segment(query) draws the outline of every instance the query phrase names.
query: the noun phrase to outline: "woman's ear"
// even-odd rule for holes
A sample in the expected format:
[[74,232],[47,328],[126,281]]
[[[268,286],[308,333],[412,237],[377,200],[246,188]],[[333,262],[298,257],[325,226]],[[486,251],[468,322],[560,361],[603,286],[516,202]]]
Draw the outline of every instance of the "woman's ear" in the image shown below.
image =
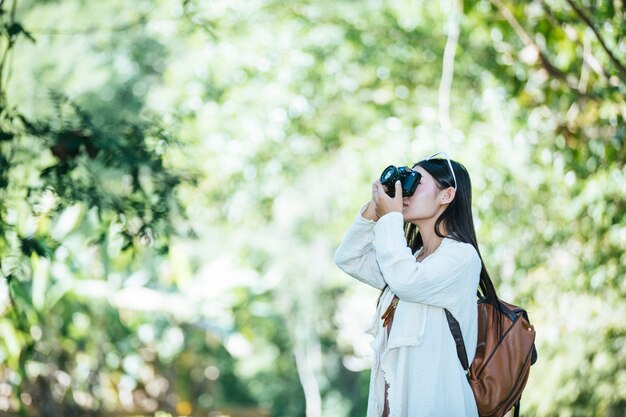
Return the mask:
[[440,193],[440,203],[443,204],[447,204],[451,203],[455,196],[456,192],[453,187],[448,187]]

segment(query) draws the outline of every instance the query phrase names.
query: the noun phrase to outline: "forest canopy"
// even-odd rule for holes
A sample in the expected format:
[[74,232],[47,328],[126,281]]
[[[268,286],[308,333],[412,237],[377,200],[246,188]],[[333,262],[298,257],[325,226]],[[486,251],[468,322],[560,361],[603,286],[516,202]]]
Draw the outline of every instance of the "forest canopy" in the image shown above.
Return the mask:
[[297,417],[365,415],[371,353],[365,329],[375,308],[377,292],[349,278],[333,265],[333,253],[359,209],[370,197],[371,184],[389,164],[409,165],[441,149],[466,166],[472,178],[474,215],[481,252],[501,298],[526,308],[536,329],[539,357],[522,398],[524,416],[622,416],[626,411],[626,250],[626,168],[626,10],[623,0],[336,1],[218,0],[0,0],[0,414],[42,416],[209,415]]

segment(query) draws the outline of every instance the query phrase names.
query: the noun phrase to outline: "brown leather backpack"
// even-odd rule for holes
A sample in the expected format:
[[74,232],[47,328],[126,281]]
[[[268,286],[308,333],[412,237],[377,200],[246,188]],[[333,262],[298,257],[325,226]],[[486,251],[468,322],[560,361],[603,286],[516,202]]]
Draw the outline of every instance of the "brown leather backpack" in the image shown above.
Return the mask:
[[[456,344],[458,357],[466,373],[477,403],[479,416],[484,417],[502,417],[515,405],[515,417],[519,416],[519,403],[521,395],[529,377],[530,367],[537,359],[537,352],[534,345],[535,337],[534,327],[530,324],[527,313],[524,309],[499,300],[502,312],[495,308],[486,299],[478,299],[478,336],[475,356],[471,365],[468,367],[468,359],[459,324],[449,311],[445,310],[451,332]],[[502,319],[500,328],[496,325],[498,317]]]

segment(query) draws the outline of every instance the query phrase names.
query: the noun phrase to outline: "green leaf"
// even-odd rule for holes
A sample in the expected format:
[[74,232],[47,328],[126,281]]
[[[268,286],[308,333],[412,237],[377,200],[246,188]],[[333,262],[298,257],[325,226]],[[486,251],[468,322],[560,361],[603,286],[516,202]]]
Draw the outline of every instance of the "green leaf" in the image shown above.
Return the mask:
[[44,304],[49,274],[49,260],[40,258],[35,252],[31,256],[31,260],[33,271],[32,298],[32,304],[35,309],[39,311],[42,311]]
[[19,358],[20,353],[22,344],[18,335],[13,325],[10,320],[6,319],[0,319],[0,338],[3,342],[11,359],[16,360]]
[[30,257],[33,253],[35,253],[40,256],[45,257],[49,257],[50,254],[50,250],[44,242],[39,239],[28,237],[30,238],[21,238],[21,246],[22,252],[26,255]]
[[12,140],[15,135],[14,134],[14,133],[2,130],[0,130],[0,141],[8,141]]
[[27,31],[24,28],[20,23],[16,22],[13,23],[9,25],[6,25],[6,29],[8,34],[11,39],[15,39],[20,33],[27,37],[27,38],[33,42],[35,42],[35,40],[33,36]]

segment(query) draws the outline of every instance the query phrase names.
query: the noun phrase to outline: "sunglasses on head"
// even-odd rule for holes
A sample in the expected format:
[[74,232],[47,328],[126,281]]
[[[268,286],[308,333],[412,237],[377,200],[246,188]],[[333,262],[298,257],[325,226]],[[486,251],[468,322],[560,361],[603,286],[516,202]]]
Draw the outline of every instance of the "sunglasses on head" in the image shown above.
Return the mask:
[[454,187],[453,187],[456,192],[457,188],[457,182],[455,173],[452,165],[447,153],[443,152],[444,151],[439,151],[425,159],[427,161],[435,158],[436,156],[441,155],[447,162],[453,178],[454,182]]

